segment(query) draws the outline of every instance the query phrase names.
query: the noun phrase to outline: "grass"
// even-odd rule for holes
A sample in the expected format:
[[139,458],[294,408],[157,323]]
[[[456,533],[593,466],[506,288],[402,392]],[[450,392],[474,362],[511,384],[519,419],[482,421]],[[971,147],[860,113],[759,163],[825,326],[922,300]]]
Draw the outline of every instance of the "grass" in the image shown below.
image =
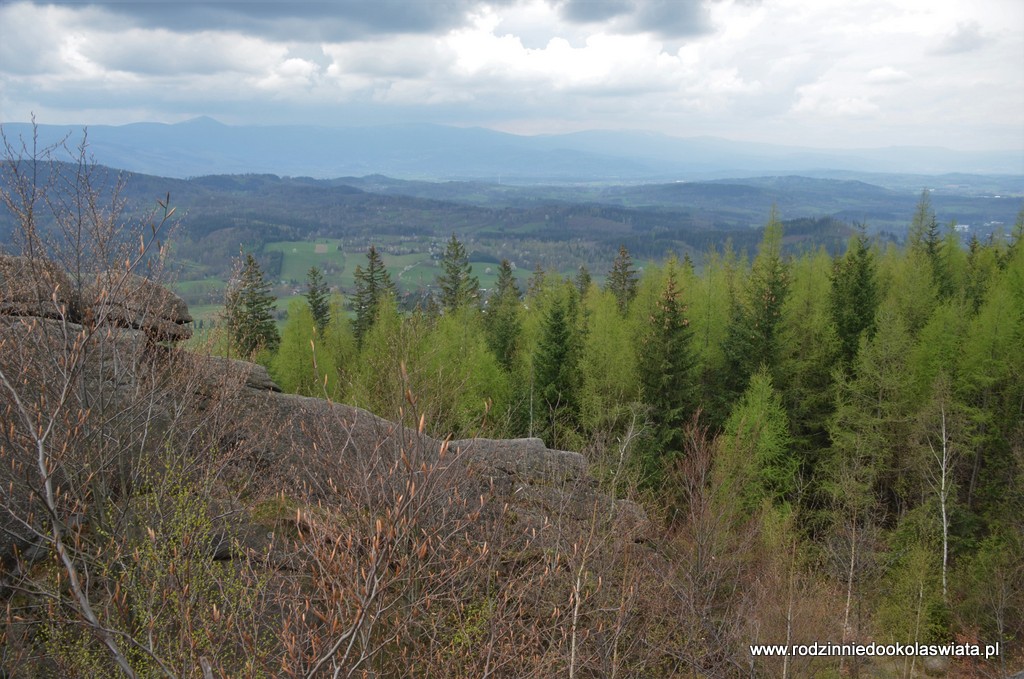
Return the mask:
[[282,241],[267,243],[264,247],[265,252],[282,252],[283,260],[280,278],[284,280],[304,282],[311,267],[315,266],[321,269],[329,283],[333,283],[347,272],[345,253],[337,248],[342,241],[336,239],[318,239],[314,241]]

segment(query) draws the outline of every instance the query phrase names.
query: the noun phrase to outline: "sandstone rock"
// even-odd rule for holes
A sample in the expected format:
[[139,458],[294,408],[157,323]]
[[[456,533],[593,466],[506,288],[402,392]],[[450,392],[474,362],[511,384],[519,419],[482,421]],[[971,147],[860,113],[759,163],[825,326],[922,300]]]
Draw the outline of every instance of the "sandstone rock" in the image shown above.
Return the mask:
[[[442,441],[353,406],[282,393],[264,367],[239,360],[204,356],[153,344],[152,340],[188,337],[191,318],[182,299],[144,278],[113,272],[98,276],[83,298],[85,313],[80,324],[54,317],[62,307],[76,307],[67,277],[52,265],[7,257],[0,259],[0,299],[5,317],[0,317],[0,365],[21,376],[28,397],[56,387],[52,373],[63,357],[74,356],[76,406],[93,415],[104,407],[103,440],[117,442],[141,468],[154,468],[179,443],[189,441],[197,423],[215,423],[199,438],[199,448],[230,456],[232,468],[224,470],[224,478],[238,477],[239,485],[254,484],[263,495],[280,495],[299,506],[336,506],[361,498],[348,511],[365,512],[364,496],[399,497],[412,477],[433,484],[439,493],[430,502],[462,498],[468,511],[482,511],[485,519],[480,530],[502,530],[510,564],[553,550],[562,550],[575,537],[589,534],[596,521],[626,543],[642,543],[652,528],[640,506],[605,494],[589,474],[585,458],[579,453],[548,449],[540,439]],[[234,558],[226,535],[233,534],[244,548],[260,551],[269,545],[267,528],[252,516],[252,507],[231,507],[232,526],[217,527],[209,537],[214,558]],[[26,555],[36,544],[22,527],[0,520],[0,562],[10,568],[16,552]],[[32,290],[56,290],[56,304],[37,295]],[[0,483],[16,482],[7,465],[0,470]],[[9,509],[27,514],[31,508],[10,503]]]
[[55,264],[48,260],[0,255],[0,316],[31,316],[43,318],[63,318],[77,321],[78,305],[73,284],[68,276]]
[[264,366],[230,358],[211,356],[203,358],[203,367],[206,373],[205,378],[211,382],[219,382],[240,380],[245,387],[259,391],[281,392],[280,388],[273,380]]
[[119,326],[142,330],[155,340],[179,341],[191,337],[192,331],[189,325],[193,320],[184,301],[168,289],[140,276],[117,271],[110,271],[98,275],[88,290],[84,302],[93,321],[99,324],[105,322]]

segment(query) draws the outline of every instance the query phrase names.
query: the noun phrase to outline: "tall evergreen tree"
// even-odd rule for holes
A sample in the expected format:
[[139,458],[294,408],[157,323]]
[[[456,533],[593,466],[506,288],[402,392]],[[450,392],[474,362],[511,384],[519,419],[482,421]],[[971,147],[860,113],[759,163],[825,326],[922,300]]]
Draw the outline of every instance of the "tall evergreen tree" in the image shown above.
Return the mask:
[[772,372],[776,368],[778,357],[778,328],[789,283],[789,265],[782,257],[782,243],[783,227],[773,206],[759,250],[743,289],[733,302],[723,346],[726,364],[723,385],[730,398],[736,398],[745,391],[751,375],[763,364]]
[[[924,189],[920,198],[908,231],[907,244],[912,253],[925,256],[930,265],[933,285],[939,299],[947,299],[953,292],[953,279],[946,259],[949,255],[946,238],[944,238],[935,213],[932,208],[929,191]],[[954,231],[952,225],[949,231]]]
[[539,262],[537,262],[531,275],[527,282],[527,297],[535,297],[543,291],[546,281],[547,276],[545,271]]
[[307,274],[307,290],[305,294],[315,325],[319,334],[321,335],[330,322],[330,294],[320,269],[314,266],[310,268]]
[[620,247],[618,255],[614,262],[605,286],[616,296],[621,313],[625,313],[629,304],[635,297],[637,292],[638,278],[637,273],[633,268],[631,256],[623,243]]
[[927,189],[923,189],[914,213],[907,237],[907,245],[912,249],[923,249],[928,238],[927,233],[937,228],[936,216],[931,204],[930,193]]
[[375,247],[371,246],[367,253],[367,269],[357,266],[354,273],[355,292],[353,301],[355,307],[356,317],[353,330],[357,345],[361,346],[366,335],[375,322],[379,302],[384,295],[396,295],[396,289]]
[[567,430],[574,430],[577,411],[577,365],[578,353],[576,330],[571,301],[559,295],[551,304],[543,320],[542,332],[534,360],[534,388],[540,402],[535,405],[543,409],[542,419],[544,423],[540,432],[550,446],[556,446],[564,442]]
[[508,259],[503,259],[500,266],[496,289],[488,302],[486,327],[489,345],[503,367],[507,370],[511,370],[521,325],[520,316],[520,291]]
[[[791,284],[788,291],[779,330],[779,362],[775,384],[788,415],[794,450],[801,462],[801,471],[807,479],[813,475],[820,458],[829,447],[827,424],[834,410],[834,377],[836,365],[841,361],[841,344],[832,316],[829,295],[823,294],[830,289],[830,277],[834,273],[835,261],[822,249],[812,253],[805,253],[791,265]],[[818,492],[818,488],[807,487],[807,491]]]
[[691,416],[695,406],[694,356],[691,345],[692,335],[677,285],[677,263],[671,259],[667,266],[663,289],[642,341],[638,365],[643,398],[649,409],[653,432],[648,452],[643,457],[642,481],[652,487],[659,487],[666,460],[682,451],[683,426]]
[[578,270],[574,282],[581,297],[585,297],[592,283],[592,277],[588,269],[584,263]]
[[270,286],[254,256],[250,252],[245,258],[236,279],[226,291],[224,318],[233,347],[241,357],[248,358],[260,350],[276,351],[280,340],[273,314],[276,299],[270,292]]
[[843,363],[848,367],[853,365],[862,334],[869,339],[873,332],[875,315],[879,304],[875,262],[865,230],[861,228],[858,234],[851,239],[845,255],[834,262],[829,293],[829,308],[840,339]]
[[508,259],[504,259],[500,262],[495,294],[499,299],[512,297],[519,298],[521,294],[518,283],[515,278],[512,266]]
[[442,273],[436,280],[441,291],[441,305],[445,312],[451,313],[478,300],[480,284],[478,278],[472,275],[472,268],[469,263],[466,251],[462,243],[452,234],[441,263]]

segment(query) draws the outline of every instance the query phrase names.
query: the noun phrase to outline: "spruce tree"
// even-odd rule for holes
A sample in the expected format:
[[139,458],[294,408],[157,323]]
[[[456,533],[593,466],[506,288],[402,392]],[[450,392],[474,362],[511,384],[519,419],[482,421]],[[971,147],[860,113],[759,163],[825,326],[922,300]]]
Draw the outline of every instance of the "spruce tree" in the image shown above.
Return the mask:
[[588,291],[592,283],[592,277],[585,264],[579,266],[574,282],[581,298],[586,297]]
[[441,291],[441,306],[445,312],[451,313],[478,300],[480,284],[478,278],[472,275],[472,268],[469,263],[466,251],[461,242],[452,234],[441,263],[442,273],[436,280]]
[[675,260],[670,260],[667,267],[664,286],[642,341],[638,365],[643,398],[649,410],[652,432],[647,452],[643,457],[642,482],[650,487],[659,487],[664,469],[665,461],[681,451],[683,426],[691,416],[695,406],[694,359],[691,344],[691,332],[679,294]]
[[789,282],[789,266],[782,256],[782,225],[773,206],[759,250],[742,291],[733,301],[725,337],[722,347],[726,362],[723,386],[730,401],[740,396],[746,389],[751,375],[762,365],[766,365],[770,372],[775,370],[778,360],[778,330]]
[[565,440],[563,435],[574,428],[577,411],[577,392],[576,385],[577,375],[578,341],[571,302],[559,295],[551,304],[543,320],[541,335],[534,360],[534,387],[539,403],[535,403],[535,407],[539,406],[543,411],[544,424],[540,433],[550,446],[556,446]]
[[539,262],[537,262],[531,275],[527,282],[527,297],[534,297],[538,296],[544,288],[547,276],[545,271]]
[[633,268],[631,256],[623,243],[620,247],[618,255],[609,274],[606,286],[616,297],[621,313],[625,314],[629,304],[635,297],[637,293],[638,277],[636,272]]
[[251,253],[246,255],[236,280],[226,291],[224,318],[232,345],[241,357],[249,358],[257,352],[263,350],[276,351],[280,340],[273,314],[276,298],[270,293],[270,287],[255,257]]
[[520,291],[508,259],[503,259],[500,265],[497,286],[488,303],[486,319],[486,328],[489,345],[503,367],[507,370],[511,369],[520,330]]
[[843,364],[848,368],[853,365],[862,335],[870,339],[873,333],[875,315],[878,307],[879,299],[876,277],[876,266],[865,231],[862,227],[858,234],[851,239],[845,255],[834,262],[829,293],[829,308],[840,339]]
[[936,216],[932,208],[929,191],[924,189],[919,199],[907,236],[907,245],[913,250],[922,250],[926,248],[925,242],[927,241],[929,232],[937,228]]
[[325,329],[330,322],[330,294],[322,273],[316,266],[310,268],[307,274],[307,290],[305,294],[318,334],[322,334]]
[[356,315],[353,330],[357,345],[361,347],[364,339],[375,321],[379,304],[382,297],[386,295],[396,296],[396,289],[375,247],[371,246],[367,253],[367,265],[365,269],[360,266],[356,267],[354,274],[355,293],[353,299]]

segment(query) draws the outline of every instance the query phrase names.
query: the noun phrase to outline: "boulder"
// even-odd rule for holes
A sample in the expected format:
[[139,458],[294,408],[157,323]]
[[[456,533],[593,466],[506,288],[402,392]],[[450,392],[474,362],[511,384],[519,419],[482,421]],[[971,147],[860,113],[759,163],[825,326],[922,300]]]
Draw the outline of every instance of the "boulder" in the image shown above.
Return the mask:
[[77,320],[78,301],[70,278],[54,263],[45,259],[0,255],[0,316],[24,316],[55,319]]
[[109,271],[96,276],[86,295],[86,313],[96,324],[109,323],[117,326],[141,330],[156,341],[178,341],[190,338],[193,332],[190,326],[192,319],[186,304],[180,297],[164,287],[140,276],[119,271]]

